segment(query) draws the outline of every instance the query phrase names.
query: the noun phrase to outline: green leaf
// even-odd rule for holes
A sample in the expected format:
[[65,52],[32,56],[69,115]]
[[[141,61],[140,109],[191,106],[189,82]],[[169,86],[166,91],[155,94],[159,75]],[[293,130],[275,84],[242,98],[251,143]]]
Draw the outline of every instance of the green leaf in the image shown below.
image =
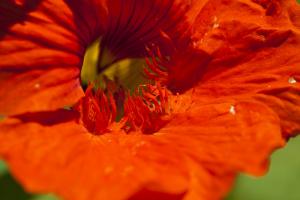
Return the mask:
[[0,178],[3,174],[7,173],[7,167],[5,163],[3,162],[5,161],[0,160]]
[[0,174],[0,199],[3,200],[27,200],[31,198],[33,196],[30,194],[26,193],[23,189],[12,177],[9,173],[4,173]]
[[59,200],[59,198],[54,195],[50,194],[46,195],[39,195],[35,196],[29,200]]

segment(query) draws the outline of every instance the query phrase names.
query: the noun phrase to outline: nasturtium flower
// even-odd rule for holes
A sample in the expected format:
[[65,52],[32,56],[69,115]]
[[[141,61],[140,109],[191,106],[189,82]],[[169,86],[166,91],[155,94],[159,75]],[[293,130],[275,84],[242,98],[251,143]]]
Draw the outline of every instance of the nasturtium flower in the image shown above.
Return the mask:
[[[238,171],[262,176],[267,170],[268,158],[272,151],[284,145],[288,138],[295,136],[300,130],[300,58],[298,54],[300,47],[300,7],[292,0],[283,1],[271,0],[220,0],[192,1],[176,0],[152,1],[136,0],[90,1],[6,0],[0,2],[0,113],[7,118],[0,123],[0,155],[8,164],[13,175],[30,192],[53,192],[66,199],[74,200],[97,199],[119,200],[126,199],[158,199],[211,200],[223,198],[230,188]],[[149,82],[137,87],[133,94],[108,82],[106,90],[94,88],[91,83],[84,93],[80,83],[80,71],[84,53],[88,45],[100,38],[101,42],[99,60],[99,71],[124,58],[144,58],[146,63],[145,74]],[[118,114],[117,102],[120,98],[125,112],[120,120],[115,120]],[[71,105],[71,110],[62,108]]]

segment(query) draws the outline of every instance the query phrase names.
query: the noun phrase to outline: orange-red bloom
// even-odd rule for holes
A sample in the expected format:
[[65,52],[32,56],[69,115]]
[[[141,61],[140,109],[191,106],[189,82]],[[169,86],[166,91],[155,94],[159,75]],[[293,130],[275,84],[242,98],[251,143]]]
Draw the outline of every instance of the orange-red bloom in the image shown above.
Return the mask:
[[[7,161],[14,176],[31,192],[54,192],[67,199],[76,200],[97,199],[174,199],[195,200],[220,199],[226,194],[237,172],[245,172],[260,176],[267,170],[268,157],[274,149],[283,146],[286,140],[300,131],[300,58],[297,53],[300,49],[300,9],[294,0],[281,1],[273,0],[233,0],[181,1],[177,0],[155,1],[116,0],[112,1],[96,0],[88,1],[42,1],[36,0],[10,1],[0,2],[0,84],[0,113],[8,116],[0,125],[0,155]],[[107,49],[113,56],[112,62],[124,58],[139,57],[150,53],[148,76],[156,80],[158,84],[141,86],[137,91],[141,95],[127,96],[124,107],[125,114],[121,122],[115,122],[116,109],[113,94],[100,92],[93,93],[91,86],[84,95],[79,83],[79,75],[83,54],[87,45],[100,36],[104,42],[101,47]],[[152,43],[158,45],[160,50],[144,49]],[[66,111],[61,107],[75,104],[74,109]]]

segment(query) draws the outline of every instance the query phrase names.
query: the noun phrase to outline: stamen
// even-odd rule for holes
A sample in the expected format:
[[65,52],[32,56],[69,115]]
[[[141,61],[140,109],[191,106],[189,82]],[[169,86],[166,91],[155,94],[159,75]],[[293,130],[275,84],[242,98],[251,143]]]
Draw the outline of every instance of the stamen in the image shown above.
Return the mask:
[[80,101],[74,108],[80,112],[81,116],[81,121],[84,125],[89,131],[91,133],[97,135],[103,134],[109,131],[109,127],[115,120],[117,112],[115,101],[111,93],[106,94],[100,89],[97,90],[95,95],[93,92],[93,85],[89,85],[86,91],[85,95]]
[[168,99],[166,90],[158,84],[152,85],[148,84],[140,87],[133,96],[127,98],[125,105],[125,116],[127,116],[130,129],[127,131],[140,131],[145,134],[151,134],[155,132],[164,126],[169,121],[169,117],[168,119],[170,109],[167,101]]
[[154,84],[146,84],[142,85],[136,89],[135,93],[131,97],[129,91],[124,93],[124,89],[121,93],[126,99],[124,105],[124,116],[122,116],[120,121],[116,123],[116,119],[118,114],[118,109],[115,96],[109,91],[106,94],[102,89],[98,89],[93,93],[93,85],[89,85],[86,91],[86,94],[74,108],[81,113],[80,121],[87,129],[91,133],[95,135],[99,135],[107,133],[113,130],[123,131],[129,134],[131,132],[147,134],[152,134],[156,132],[169,122],[174,111],[182,110],[182,108],[187,107],[181,105],[182,101],[178,99],[178,97],[171,94],[166,88],[161,86],[159,82]]
[[144,68],[144,72],[146,77],[151,80],[154,80],[159,82],[164,83],[167,81],[168,77],[168,72],[167,72],[165,67],[167,63],[167,59],[164,57],[162,55],[159,48],[154,45],[153,45],[151,49],[147,47],[146,48],[147,54],[148,52],[149,57],[146,57],[145,60],[147,65],[148,66]]

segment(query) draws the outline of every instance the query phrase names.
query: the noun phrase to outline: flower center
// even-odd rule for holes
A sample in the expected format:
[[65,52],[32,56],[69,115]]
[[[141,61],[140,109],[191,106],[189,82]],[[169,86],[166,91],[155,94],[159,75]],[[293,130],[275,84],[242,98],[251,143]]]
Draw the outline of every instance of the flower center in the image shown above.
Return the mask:
[[[80,112],[81,116],[80,121],[92,134],[99,135],[113,131],[117,127],[127,133],[134,132],[138,132],[146,134],[151,134],[157,131],[168,122],[172,111],[169,102],[169,91],[161,85],[166,82],[168,75],[167,71],[163,66],[168,59],[163,56],[158,47],[154,46],[145,49],[148,56],[143,59],[135,60],[125,60],[112,64],[109,62],[111,57],[109,55],[101,57],[103,60],[99,62],[99,41],[97,41],[87,50],[82,71],[82,78],[87,87],[85,95],[81,100],[74,108]],[[109,63],[104,66],[108,66],[97,75],[99,63]],[[117,73],[116,68],[120,70],[124,70],[123,73]],[[124,71],[127,71],[128,76],[124,75]],[[101,54],[106,55],[106,53]]]

